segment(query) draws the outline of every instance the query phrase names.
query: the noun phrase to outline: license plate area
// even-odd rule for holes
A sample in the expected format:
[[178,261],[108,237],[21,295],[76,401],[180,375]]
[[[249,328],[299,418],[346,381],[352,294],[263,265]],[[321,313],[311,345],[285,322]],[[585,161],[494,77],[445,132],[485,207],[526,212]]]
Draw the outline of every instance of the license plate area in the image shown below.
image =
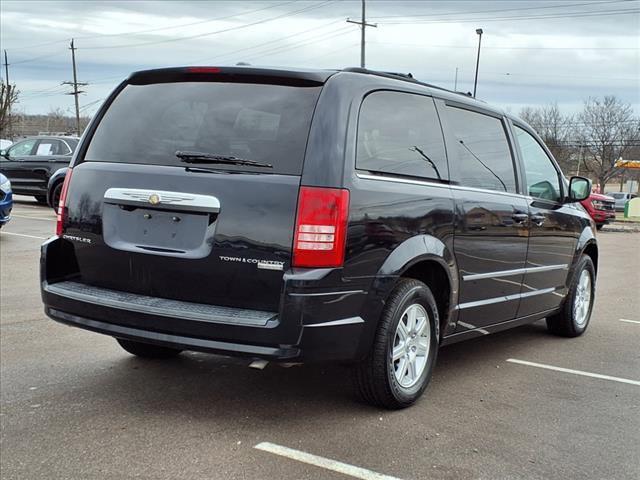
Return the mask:
[[106,203],[103,210],[103,232],[105,243],[114,249],[167,256],[175,256],[187,258],[202,258],[208,255],[211,251],[217,215],[203,212],[194,212],[118,205]]

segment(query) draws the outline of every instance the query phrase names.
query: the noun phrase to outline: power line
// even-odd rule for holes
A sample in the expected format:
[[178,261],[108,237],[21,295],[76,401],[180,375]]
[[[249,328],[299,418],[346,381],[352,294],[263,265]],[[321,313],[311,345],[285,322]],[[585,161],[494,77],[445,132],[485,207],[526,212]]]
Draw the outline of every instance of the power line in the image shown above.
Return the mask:
[[537,10],[560,8],[568,8],[578,6],[586,6],[616,3],[624,3],[636,0],[611,0],[607,1],[592,2],[568,4],[562,4],[547,6],[523,7],[503,9],[482,10],[472,11],[464,11],[442,12],[427,14],[397,15],[381,16],[374,16],[369,18],[379,19],[400,18],[427,17],[450,15],[465,15],[481,13],[496,13],[512,11]]
[[297,43],[293,45],[277,47],[271,50],[268,50],[264,52],[255,52],[259,55],[257,57],[253,56],[247,57],[251,60],[253,60],[267,56],[276,55],[313,44],[317,44],[318,40],[327,40],[352,33],[350,26],[345,28],[336,30],[333,35],[326,36],[324,35],[317,39],[310,38],[301,43]]
[[445,18],[425,20],[380,22],[380,24],[387,25],[427,24],[431,24],[436,23],[440,24],[447,23],[474,23],[492,21],[512,21],[529,20],[548,19],[571,18],[577,18],[597,16],[608,16],[623,15],[640,12],[640,9],[620,9],[616,10],[604,10],[584,13],[576,12],[568,12],[560,14],[550,14],[523,16],[493,17],[488,17],[473,19],[457,19]]
[[[581,46],[571,47],[546,47],[506,46],[483,46],[483,49],[524,50],[640,50],[640,47],[585,47]],[[427,45],[411,43],[402,43],[390,42],[374,41],[370,40],[371,43],[390,46],[406,46],[424,48],[462,49],[474,49],[478,46],[470,45]]]
[[[158,27],[150,29],[124,32],[109,34],[101,34],[77,36],[73,37],[77,39],[108,38],[122,36],[129,36],[160,31],[187,27],[210,22],[224,20],[244,15],[247,15],[289,4],[296,2],[298,0],[290,0],[288,1],[244,12],[238,14],[230,15],[189,23],[173,25],[165,27]],[[67,42],[69,39],[63,39],[34,45],[11,48],[10,50],[22,50],[52,45]]]
[[158,27],[150,29],[117,33],[109,34],[100,34],[80,36],[74,37],[78,39],[111,38],[111,37],[130,36],[174,29],[187,27],[223,20],[234,18],[240,16],[248,15],[294,3],[298,0],[290,0],[287,1],[252,10],[231,15],[229,15],[188,23],[168,26],[166,27]]
[[82,47],[83,50],[110,49],[138,47],[189,40],[228,32],[247,28],[276,20],[319,8],[329,3],[332,3],[338,0],[326,0],[319,4],[310,6],[287,13],[278,15],[273,17],[257,21],[219,30],[175,38],[171,38],[149,42],[135,43],[106,46],[96,46]]
[[190,61],[189,63],[196,63],[213,61],[217,61],[222,58],[231,56],[241,52],[258,48],[258,49],[267,45],[281,42],[294,37],[307,34],[312,31],[319,30],[338,23],[342,23],[344,19],[338,19],[316,27],[275,39],[239,49],[220,55],[213,57],[208,57]]

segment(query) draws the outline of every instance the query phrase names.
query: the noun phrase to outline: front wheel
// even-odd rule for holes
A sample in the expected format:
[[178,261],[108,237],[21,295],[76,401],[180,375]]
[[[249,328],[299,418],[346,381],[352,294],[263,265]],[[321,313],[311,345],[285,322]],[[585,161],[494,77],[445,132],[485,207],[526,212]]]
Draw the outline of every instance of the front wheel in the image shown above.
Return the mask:
[[374,344],[366,359],[354,367],[354,380],[357,393],[362,400],[373,405],[390,409],[398,409],[410,406],[421,396],[429,383],[436,360],[438,346],[437,327],[439,320],[437,305],[430,288],[420,281],[411,279],[400,279],[397,285],[388,298],[379,322]]
[[174,357],[181,353],[181,350],[172,348],[138,342],[130,340],[117,338],[116,340],[124,350],[131,354],[145,358],[150,358],[161,359]]
[[592,261],[590,257],[586,255],[582,255],[577,263],[565,302],[561,311],[546,320],[548,330],[557,335],[568,337],[576,337],[582,335],[586,330],[590,320],[595,296],[595,269]]

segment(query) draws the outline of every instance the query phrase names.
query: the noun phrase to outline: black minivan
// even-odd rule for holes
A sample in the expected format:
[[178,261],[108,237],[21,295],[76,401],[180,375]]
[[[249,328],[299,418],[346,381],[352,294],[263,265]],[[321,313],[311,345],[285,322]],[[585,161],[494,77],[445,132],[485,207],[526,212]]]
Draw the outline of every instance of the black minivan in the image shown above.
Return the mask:
[[57,234],[41,246],[41,289],[47,315],[57,321],[115,337],[125,351],[144,357],[167,358],[188,349],[283,362],[337,361],[352,364],[357,392],[364,401],[388,408],[407,407],[421,395],[429,382],[440,346],[545,318],[550,332],[569,337],[581,335],[587,328],[594,300],[598,254],[594,224],[578,202],[590,194],[590,181],[577,176],[567,181],[547,148],[528,124],[482,102],[401,75],[354,68],[336,71],[259,69],[251,67],[186,67],[135,72],[111,94],[84,134],[65,180],[58,213]]

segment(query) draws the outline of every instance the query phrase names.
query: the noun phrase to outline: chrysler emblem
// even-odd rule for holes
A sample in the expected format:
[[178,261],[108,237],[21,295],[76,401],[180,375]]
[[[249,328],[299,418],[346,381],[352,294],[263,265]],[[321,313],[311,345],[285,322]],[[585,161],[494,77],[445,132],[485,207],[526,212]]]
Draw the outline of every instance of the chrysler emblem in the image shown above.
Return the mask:
[[158,194],[154,193],[148,197],[148,202],[152,205],[158,205],[161,201],[160,197]]

